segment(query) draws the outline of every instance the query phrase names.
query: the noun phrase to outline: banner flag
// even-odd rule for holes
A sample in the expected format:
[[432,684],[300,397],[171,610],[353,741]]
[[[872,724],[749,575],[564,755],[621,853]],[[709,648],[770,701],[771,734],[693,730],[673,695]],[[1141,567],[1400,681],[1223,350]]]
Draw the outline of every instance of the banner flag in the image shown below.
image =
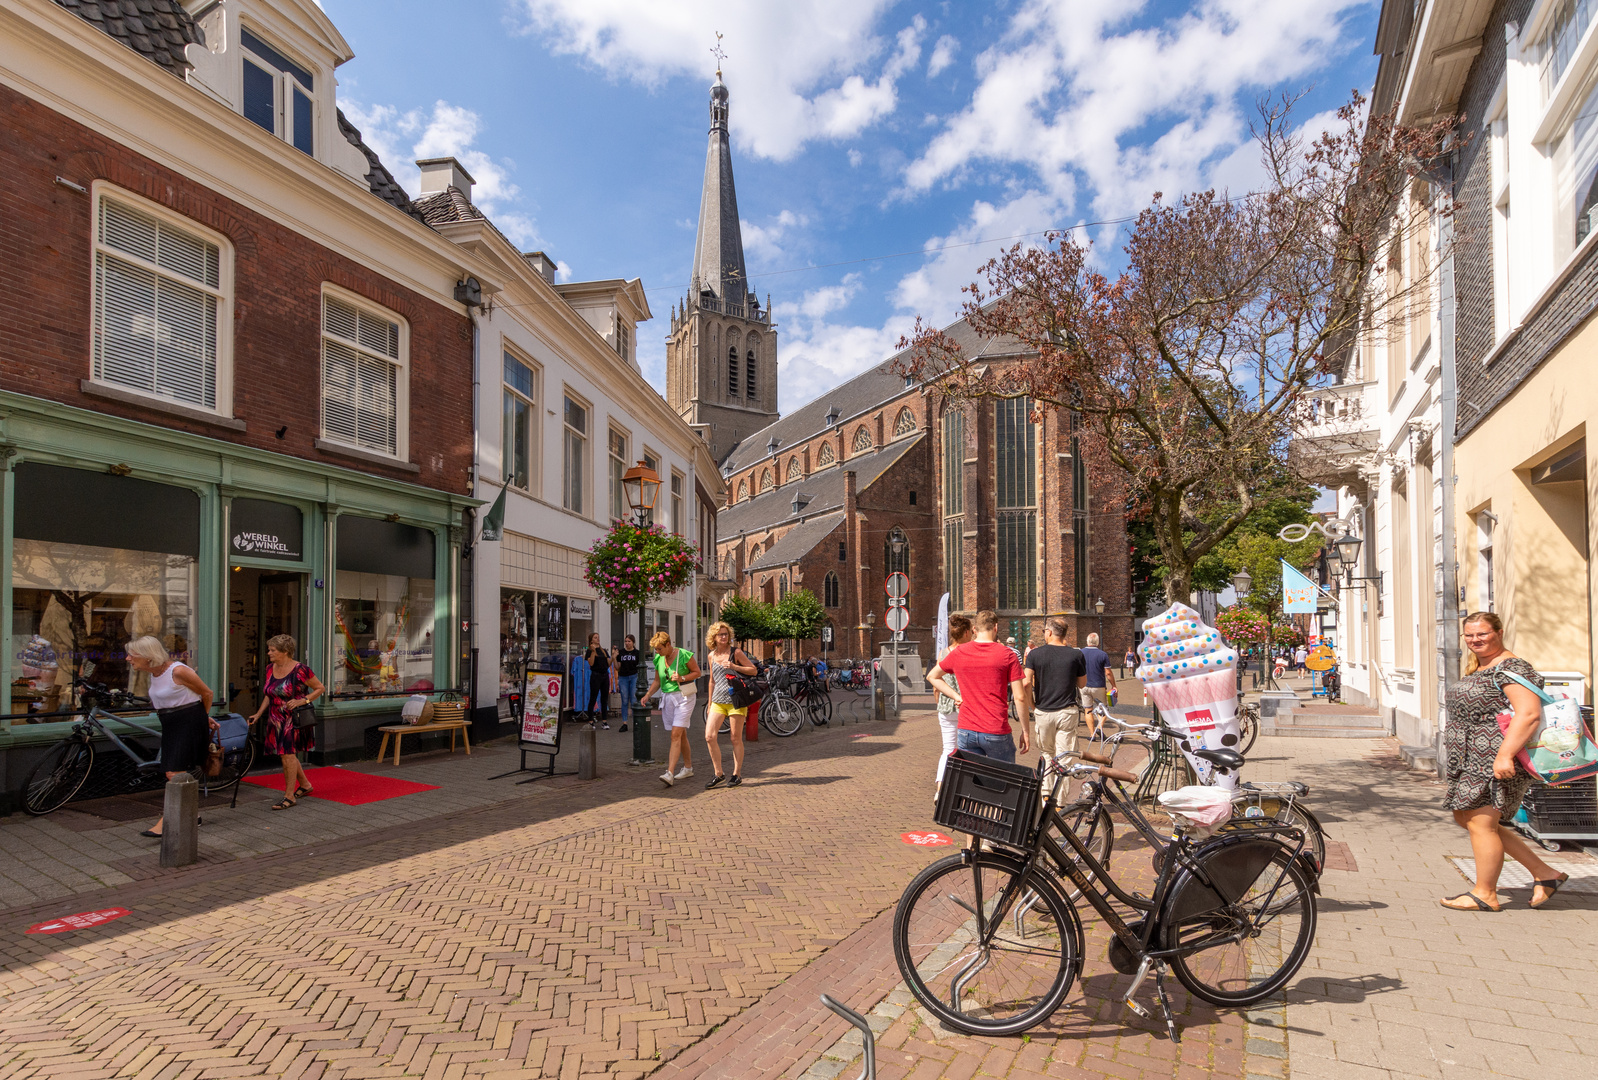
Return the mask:
[[1314,613],[1317,609],[1317,597],[1318,587],[1302,573],[1288,564],[1285,560],[1281,560],[1281,566],[1284,597],[1284,612],[1289,613]]

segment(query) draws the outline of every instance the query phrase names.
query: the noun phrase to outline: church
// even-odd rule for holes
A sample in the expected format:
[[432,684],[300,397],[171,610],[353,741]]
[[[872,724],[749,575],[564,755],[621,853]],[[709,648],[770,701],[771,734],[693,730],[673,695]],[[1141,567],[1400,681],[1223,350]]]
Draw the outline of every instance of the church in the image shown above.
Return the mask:
[[[717,516],[715,577],[740,594],[775,603],[792,588],[806,588],[823,600],[831,640],[800,642],[800,655],[864,658],[886,650],[887,577],[898,570],[911,580],[905,641],[930,668],[939,600],[947,591],[952,612],[998,611],[1001,638],[1041,642],[1043,619],[1062,614],[1079,646],[1096,631],[1116,658],[1133,642],[1129,548],[1123,506],[1097,496],[1069,415],[1048,410],[1034,423],[1029,400],[951,401],[936,386],[896,374],[901,355],[889,358],[784,416],[778,413],[778,327],[747,281],[728,129],[729,92],[719,72],[710,92],[710,129],[690,288],[672,312],[667,349],[667,400],[708,444],[725,480],[726,503]],[[1025,353],[1017,343],[981,339],[961,320],[947,329],[969,355],[995,366],[1018,361]]]

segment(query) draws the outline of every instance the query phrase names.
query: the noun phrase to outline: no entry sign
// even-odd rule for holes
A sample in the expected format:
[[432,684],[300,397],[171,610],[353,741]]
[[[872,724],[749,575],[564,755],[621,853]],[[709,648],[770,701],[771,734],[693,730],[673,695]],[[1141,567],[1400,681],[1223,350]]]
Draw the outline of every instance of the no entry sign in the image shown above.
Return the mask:
[[934,831],[908,832],[900,835],[902,842],[915,846],[942,846],[949,845],[954,842],[952,838],[944,834]]
[[118,907],[71,915],[35,924],[25,931],[29,934],[53,934],[88,928],[117,919],[130,914],[129,909]]

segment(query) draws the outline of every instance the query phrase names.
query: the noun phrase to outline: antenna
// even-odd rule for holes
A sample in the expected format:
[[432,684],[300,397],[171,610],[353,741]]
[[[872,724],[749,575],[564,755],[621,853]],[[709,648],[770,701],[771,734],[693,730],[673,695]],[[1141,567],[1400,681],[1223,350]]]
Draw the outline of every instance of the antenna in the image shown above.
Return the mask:
[[723,37],[722,32],[715,32],[716,44],[709,50],[715,58],[717,62],[716,73],[719,79],[722,75],[722,62],[727,55],[722,48],[721,44]]

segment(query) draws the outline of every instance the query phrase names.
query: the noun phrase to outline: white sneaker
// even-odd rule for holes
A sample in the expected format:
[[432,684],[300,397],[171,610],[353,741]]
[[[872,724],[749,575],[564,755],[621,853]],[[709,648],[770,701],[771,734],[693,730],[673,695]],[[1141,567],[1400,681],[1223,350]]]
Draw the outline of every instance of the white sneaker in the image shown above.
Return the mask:
[[690,766],[682,766],[675,774],[675,779],[679,780],[693,777],[694,771]]
[[674,785],[675,779],[673,775],[669,770],[661,774],[659,778],[661,781],[669,787]]

